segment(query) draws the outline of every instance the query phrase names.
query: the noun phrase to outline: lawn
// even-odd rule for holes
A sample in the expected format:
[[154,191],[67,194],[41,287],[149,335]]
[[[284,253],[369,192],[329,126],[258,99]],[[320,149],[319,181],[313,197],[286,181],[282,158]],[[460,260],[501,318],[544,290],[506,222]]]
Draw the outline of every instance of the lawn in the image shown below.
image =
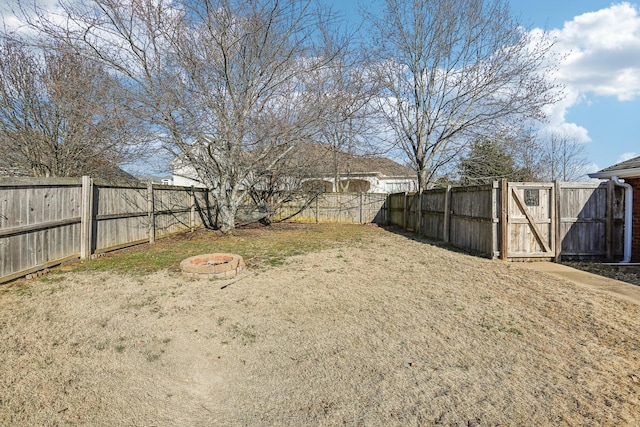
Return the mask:
[[[448,425],[589,425],[634,426],[640,424],[640,307],[510,263],[474,257],[375,226],[287,226],[239,230],[233,235],[200,232],[161,240],[156,245],[135,247],[85,263],[67,266],[38,280],[15,282],[0,288],[0,424],[16,426],[113,425],[155,426]],[[184,279],[177,269],[180,260],[197,253],[232,252],[246,257],[247,272],[233,279],[216,281]]]

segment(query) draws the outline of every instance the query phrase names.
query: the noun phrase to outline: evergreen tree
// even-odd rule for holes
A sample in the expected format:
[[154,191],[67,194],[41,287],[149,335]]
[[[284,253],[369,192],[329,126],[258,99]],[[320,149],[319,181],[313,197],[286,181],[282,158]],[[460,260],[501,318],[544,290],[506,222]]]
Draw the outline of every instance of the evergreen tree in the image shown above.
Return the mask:
[[514,160],[503,145],[497,142],[484,139],[473,142],[466,156],[462,158],[458,165],[459,180],[461,185],[480,185],[490,183],[493,181],[504,178],[517,181],[522,179],[523,171],[516,167]]

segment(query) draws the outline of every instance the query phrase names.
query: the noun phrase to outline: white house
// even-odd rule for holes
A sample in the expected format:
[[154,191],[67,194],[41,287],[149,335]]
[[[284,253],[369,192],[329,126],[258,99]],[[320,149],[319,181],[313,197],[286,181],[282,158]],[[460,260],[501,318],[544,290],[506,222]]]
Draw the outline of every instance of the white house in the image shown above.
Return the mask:
[[179,186],[202,188],[207,186],[201,182],[197,178],[197,174],[193,166],[186,164],[182,164],[174,161],[172,164],[173,173],[172,176],[172,185]]
[[[417,179],[415,171],[388,158],[379,156],[356,156],[340,151],[336,151],[325,145],[319,144],[303,144],[291,154],[298,179],[302,186],[311,189],[321,189],[326,192],[357,192],[384,193],[413,192],[418,190]],[[199,182],[194,167],[177,160],[172,162],[173,172],[173,185],[205,187],[203,183]]]
[[304,158],[311,159],[309,168],[303,180],[303,185],[321,184],[327,192],[357,192],[384,193],[413,192],[418,190],[417,179],[415,171],[388,158],[379,156],[356,156],[340,151],[335,151],[326,146],[318,144],[309,144],[304,147]]

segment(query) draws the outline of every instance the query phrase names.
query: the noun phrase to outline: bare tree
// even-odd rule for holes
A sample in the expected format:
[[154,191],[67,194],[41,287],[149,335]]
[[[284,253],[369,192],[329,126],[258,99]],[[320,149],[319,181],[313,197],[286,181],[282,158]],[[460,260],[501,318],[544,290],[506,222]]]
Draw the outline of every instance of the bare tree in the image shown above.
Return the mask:
[[131,160],[134,153],[131,145],[140,135],[122,100],[124,94],[118,82],[106,73],[102,67],[66,50],[55,49],[42,52],[17,41],[4,40],[0,46],[0,147],[3,153],[3,163],[18,173],[36,176],[77,176],[88,174],[105,178],[114,178],[118,164],[125,160]]
[[576,181],[582,179],[586,176],[586,168],[588,165],[588,160],[585,154],[585,146],[569,135],[561,132],[553,132],[548,134],[548,139],[540,142],[541,152],[542,178],[551,181],[559,180],[564,181]]
[[292,148],[286,147],[280,148],[289,152],[276,165],[269,170],[258,171],[259,179],[251,179],[251,185],[246,188],[251,201],[241,208],[245,221],[254,221],[258,220],[264,223],[271,222],[272,213],[278,211],[282,205],[295,200],[299,202],[302,206],[306,206],[314,200],[317,195],[325,191],[324,187],[312,180],[319,164],[323,159],[317,157],[318,151],[309,148],[318,145],[313,143],[301,143]]
[[342,177],[351,173],[347,165],[341,165],[339,158],[341,154],[345,152],[351,155],[365,154],[376,148],[371,146],[371,140],[367,137],[371,130],[368,120],[372,97],[362,91],[367,89],[361,77],[350,74],[359,72],[355,67],[348,70],[337,70],[334,79],[335,89],[327,93],[331,103],[330,118],[322,124],[319,139],[327,150],[327,156],[331,158],[336,192],[349,191],[343,184]]
[[60,26],[61,19],[50,20],[42,13],[32,23],[45,33],[118,72],[157,133],[165,148],[193,167],[199,180],[212,188],[217,203],[221,228],[226,231],[235,227],[235,213],[247,194],[245,190],[275,167],[297,143],[311,138],[323,113],[320,93],[307,90],[310,75],[332,61],[333,52],[318,48],[318,25],[328,25],[327,16],[312,8],[312,0],[176,0],[95,0],[84,5],[70,2],[63,5],[68,20]]
[[543,38],[535,39],[511,18],[506,0],[439,0],[421,1],[385,0],[384,17],[369,16],[377,36],[372,44],[371,57],[378,65],[379,78],[386,84],[383,100],[387,121],[395,132],[399,146],[405,151],[418,175],[420,189],[426,189],[434,179],[436,171],[458,155],[463,146],[481,138],[492,138],[508,129],[520,126],[526,119],[544,119],[543,107],[555,102],[558,92],[557,87],[547,78],[554,65],[549,60],[551,44]]
[[506,140],[507,150],[514,160],[517,166],[520,168],[521,174],[520,178],[524,181],[539,181],[543,180],[542,173],[543,164],[542,163],[542,152],[540,142],[533,131],[529,130],[524,130],[514,135],[509,135]]
[[324,119],[321,123],[317,140],[326,151],[326,156],[331,159],[336,192],[349,191],[349,180],[344,178],[351,174],[349,162],[343,161],[349,157],[377,155],[385,151],[386,147],[379,130],[377,95],[380,89],[380,82],[376,79],[361,54],[361,49],[350,50],[350,40],[341,40],[341,49],[343,54],[321,73],[316,73],[315,80],[316,89],[324,94],[323,100],[326,104],[325,109],[326,113]]
[[322,95],[315,98],[316,106],[323,114],[315,124],[317,130],[310,139],[288,151],[287,155],[274,167],[264,172],[262,180],[255,181],[251,187],[251,197],[258,206],[268,206],[270,210],[276,210],[277,206],[294,199],[301,201],[303,205],[316,197],[318,193],[327,191],[326,182],[316,178],[327,173],[327,163],[332,164],[337,191],[347,191],[348,184],[342,178],[349,175],[349,168],[342,159],[345,152],[355,155],[371,154],[375,150],[379,150],[377,134],[372,130],[371,117],[374,113],[375,104],[373,100],[377,92],[377,82],[371,78],[362,59],[361,52],[353,48],[354,34],[340,29],[337,25],[323,25],[318,28],[318,36],[325,51],[325,56],[333,58],[329,63],[306,74],[305,81],[305,91]]

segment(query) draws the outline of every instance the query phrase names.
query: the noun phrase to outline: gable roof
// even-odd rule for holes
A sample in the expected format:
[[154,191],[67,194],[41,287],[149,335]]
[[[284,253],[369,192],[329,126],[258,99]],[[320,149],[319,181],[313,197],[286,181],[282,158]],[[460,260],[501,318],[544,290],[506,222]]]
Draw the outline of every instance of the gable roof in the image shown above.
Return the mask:
[[9,166],[5,164],[1,163],[0,164],[0,177],[27,177],[30,175],[18,167],[13,166]]
[[312,165],[308,170],[310,175],[317,177],[332,177],[335,172],[335,165],[334,160],[337,164],[338,170],[341,175],[372,175],[384,177],[416,178],[416,174],[414,170],[398,163],[386,157],[378,156],[359,156],[347,153],[343,151],[334,151],[330,146],[316,143],[310,143],[308,144],[302,144],[294,156],[303,156],[308,163]]
[[[125,171],[115,164],[104,159],[96,159],[86,164],[86,174],[90,175],[91,177],[111,181],[137,181],[137,179],[132,175]],[[11,165],[7,162],[0,159],[0,177],[29,177],[33,176],[30,172],[19,165]]]
[[629,178],[640,177],[640,156],[633,158],[613,165],[594,173],[588,174],[591,178],[595,178],[608,179],[614,176],[621,178]]
[[[339,150],[335,151],[330,145],[318,143],[299,143],[284,157],[282,170],[295,176],[305,178],[334,178],[336,167],[341,178],[373,176],[380,178],[417,179],[416,172],[412,169],[402,165],[389,158],[380,156],[360,156],[347,153]],[[184,154],[178,154],[171,162],[174,176],[196,179],[197,174]],[[284,145],[281,149],[288,149]],[[249,160],[250,155],[246,155]]]

